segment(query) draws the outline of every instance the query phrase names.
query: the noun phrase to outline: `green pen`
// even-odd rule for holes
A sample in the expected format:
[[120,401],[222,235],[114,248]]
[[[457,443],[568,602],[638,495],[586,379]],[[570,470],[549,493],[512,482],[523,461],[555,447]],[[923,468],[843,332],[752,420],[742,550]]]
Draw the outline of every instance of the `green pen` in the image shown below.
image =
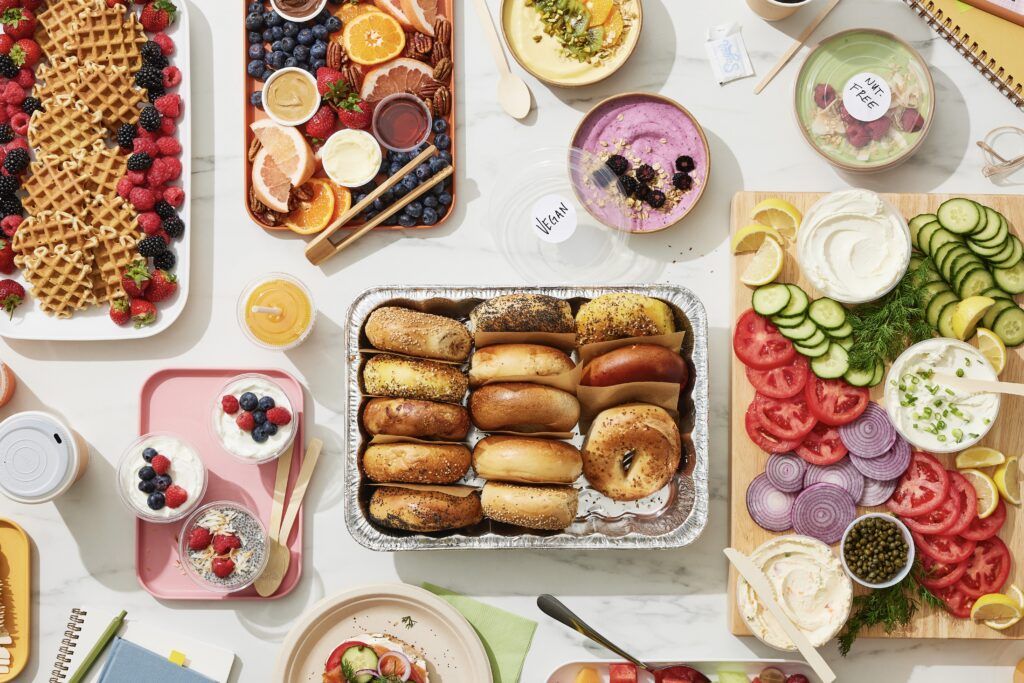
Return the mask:
[[120,628],[126,616],[126,611],[122,610],[110,623],[84,659],[80,667],[71,677],[67,683],[80,683],[92,667],[100,657],[107,646],[114,637]]

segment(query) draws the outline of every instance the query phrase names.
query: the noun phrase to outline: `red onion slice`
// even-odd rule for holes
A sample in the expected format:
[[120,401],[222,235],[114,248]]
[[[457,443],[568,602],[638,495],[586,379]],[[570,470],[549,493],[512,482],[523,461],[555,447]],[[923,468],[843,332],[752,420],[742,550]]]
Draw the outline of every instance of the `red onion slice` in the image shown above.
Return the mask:
[[[392,650],[382,654],[378,662],[377,676],[384,678],[388,676],[397,676],[403,682],[408,681],[412,674],[412,662],[403,652]],[[397,674],[388,672],[384,670],[384,664],[388,658],[396,659],[404,668],[404,672]]]
[[793,527],[791,514],[796,495],[782,491],[771,485],[766,476],[762,473],[753,479],[748,487],[746,494],[746,504],[751,517],[759,526],[770,531],[786,531]]
[[903,475],[911,461],[911,450],[909,444],[901,437],[897,437],[889,451],[880,457],[864,459],[851,453],[850,458],[851,462],[857,470],[867,477],[880,480],[888,480],[897,479]]
[[854,500],[844,488],[830,483],[819,483],[806,488],[795,500],[792,510],[793,529],[800,534],[810,536],[831,545],[839,541],[844,531],[856,517],[856,505]]
[[859,500],[863,492],[864,486],[864,476],[854,467],[849,458],[845,458],[835,464],[824,466],[812,465],[808,466],[803,482],[805,487],[820,483],[828,483],[837,485],[846,490],[854,501]]
[[772,486],[781,491],[788,493],[798,493],[803,489],[805,473],[807,469],[807,463],[800,457],[791,453],[771,455],[766,463],[765,474]]
[[886,480],[879,480],[869,477],[864,477],[864,486],[863,491],[858,501],[859,506],[869,507],[883,504],[891,497],[897,485],[898,479]]
[[897,432],[893,426],[885,410],[873,402],[869,402],[864,412],[856,419],[838,429],[841,440],[851,453],[863,458],[868,459],[882,456],[891,448],[897,436]]

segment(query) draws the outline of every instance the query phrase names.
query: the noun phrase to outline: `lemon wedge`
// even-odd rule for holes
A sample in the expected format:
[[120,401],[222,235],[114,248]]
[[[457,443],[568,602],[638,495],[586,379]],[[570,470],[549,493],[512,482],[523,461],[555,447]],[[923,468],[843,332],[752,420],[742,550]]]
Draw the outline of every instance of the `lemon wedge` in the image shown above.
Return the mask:
[[1017,506],[1021,504],[1020,481],[1020,470],[1018,462],[1018,458],[1015,456],[1007,459],[1005,463],[999,466],[994,473],[994,482],[1000,493],[1006,501]]
[[999,593],[991,593],[982,596],[976,600],[971,610],[971,618],[976,621],[1020,619],[1022,615],[1021,605],[1011,596]]
[[768,198],[757,204],[751,212],[751,220],[774,228],[788,239],[793,240],[802,221],[803,217],[800,211],[790,203],[779,198]]
[[957,469],[965,469],[991,467],[1001,465],[1006,462],[1006,456],[1001,452],[992,448],[979,446],[971,448],[959,454],[956,458],[955,462]]
[[982,354],[992,365],[997,375],[1001,373],[1006,364],[1007,352],[1005,344],[995,333],[988,329],[984,328],[977,328],[976,333],[976,345]]
[[781,244],[785,240],[780,232],[772,227],[761,224],[754,223],[744,227],[737,231],[733,237],[731,242],[732,254],[754,251],[758,249],[766,238],[770,238],[775,240]]
[[977,494],[978,517],[982,519],[987,518],[996,510],[999,499],[999,491],[993,479],[983,472],[976,469],[965,469],[960,472],[973,486]]
[[781,272],[784,262],[785,254],[780,244],[773,239],[765,239],[750,261],[739,280],[749,286],[761,286],[773,282]]
[[956,338],[962,341],[973,336],[978,322],[995,302],[993,298],[982,296],[971,296],[956,304],[952,320],[952,328]]
[[[1013,626],[1019,622],[1022,617],[1018,616],[1001,619],[991,619],[984,622],[988,627],[998,630],[1004,630]],[[1016,584],[1012,584],[1008,593],[1018,604],[1023,612],[1024,610],[1024,593]]]

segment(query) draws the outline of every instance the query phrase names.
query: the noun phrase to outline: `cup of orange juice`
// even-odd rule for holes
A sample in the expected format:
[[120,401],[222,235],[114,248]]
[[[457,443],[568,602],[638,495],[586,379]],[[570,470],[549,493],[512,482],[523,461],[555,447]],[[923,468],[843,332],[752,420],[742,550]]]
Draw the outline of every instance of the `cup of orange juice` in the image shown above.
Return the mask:
[[254,343],[267,349],[288,350],[297,347],[308,337],[315,323],[316,311],[311,293],[301,281],[284,273],[269,273],[258,278],[244,288],[238,302],[238,322],[244,333]]

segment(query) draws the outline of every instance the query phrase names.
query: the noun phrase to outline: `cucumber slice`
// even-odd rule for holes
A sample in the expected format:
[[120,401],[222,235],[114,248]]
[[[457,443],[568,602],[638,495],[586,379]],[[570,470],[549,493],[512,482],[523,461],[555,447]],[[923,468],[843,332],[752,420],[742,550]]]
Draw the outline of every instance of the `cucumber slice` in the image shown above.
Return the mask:
[[1003,245],[1002,249],[997,253],[987,257],[987,260],[996,267],[1003,267],[999,265],[1005,262],[1012,257],[1014,250],[1014,244],[1013,239],[1007,238]]
[[802,324],[807,318],[805,314],[801,314],[793,316],[788,316],[776,315],[771,317],[771,321],[778,329],[795,327]]
[[963,244],[963,239],[959,236],[948,230],[941,228],[933,233],[929,243],[929,250],[934,254],[938,248],[947,243],[954,242],[959,244]]
[[959,243],[947,242],[941,246],[934,252],[933,259],[937,269],[944,277],[949,278],[946,268],[947,262],[959,253],[970,252],[965,246]]
[[1002,219],[999,213],[988,207],[984,207],[986,216],[986,223],[983,229],[971,234],[970,239],[974,241],[983,241],[991,239],[997,234],[1000,228],[1000,223]]
[[994,305],[986,311],[982,319],[981,326],[991,330],[994,324],[996,319],[1000,313],[1008,308],[1017,306],[1012,300],[1002,299],[996,299]]
[[936,296],[941,293],[947,291],[952,291],[945,281],[941,281],[930,282],[923,285],[920,290],[919,299],[923,306],[927,307],[928,303]]
[[911,219],[908,223],[911,233],[912,243],[915,248],[921,249],[920,243],[918,241],[918,235],[921,229],[930,222],[936,221],[936,216],[933,214],[921,214]]
[[961,299],[965,299],[978,294],[989,288],[995,286],[995,281],[993,275],[986,269],[979,267],[969,271],[961,278],[957,284],[957,291]]
[[961,253],[951,256],[947,267],[951,280],[955,285],[958,275],[964,271],[975,267],[984,268],[984,264],[978,256],[968,251],[967,253]]
[[987,227],[988,215],[985,209],[985,206],[977,202],[973,202],[979,210],[979,221],[971,233],[973,235],[982,232]]
[[816,300],[810,304],[808,315],[817,325],[827,330],[833,330],[842,327],[846,321],[846,310],[837,302],[828,298],[822,298]]
[[[379,658],[375,651],[371,648],[366,646],[355,646],[347,649],[342,656],[341,661],[343,670],[349,670],[353,672],[368,669],[377,669]],[[353,683],[368,683],[376,678],[370,674],[364,674],[353,679]]]
[[885,367],[883,362],[879,361],[876,364],[873,376],[869,386],[874,387],[880,384],[884,380],[885,374]]
[[824,341],[828,341],[828,336],[821,330],[818,328],[810,338],[796,342],[793,344],[808,347],[815,347],[819,345]]
[[782,327],[778,328],[779,332],[788,339],[795,341],[803,341],[811,338],[815,333],[820,332],[818,328],[810,319],[806,319],[803,323],[796,327]]
[[795,285],[791,284],[786,284],[791,296],[788,305],[778,314],[784,316],[794,316],[804,314],[809,304],[809,299],[806,293],[802,289]]
[[1010,268],[1019,263],[1024,255],[1024,246],[1016,236],[1011,235],[1008,240],[1011,247],[1010,254],[1005,255],[1003,251],[989,259],[991,266],[998,268]]
[[852,348],[853,344],[853,339],[852,335],[846,337],[833,339],[832,342],[841,346],[848,351]]
[[955,303],[959,301],[959,297],[951,291],[939,294],[927,305],[925,317],[930,326],[936,329],[938,328],[939,317],[940,313],[945,306],[950,303]]
[[918,233],[919,248],[926,254],[930,255],[932,253],[930,249],[930,240],[934,233],[943,228],[937,220],[932,222],[928,223],[921,227]]
[[952,321],[955,309],[959,301],[946,304],[939,313],[937,328],[941,336],[955,339],[956,337],[952,327]]
[[811,362],[811,368],[813,373],[819,377],[825,379],[829,379],[842,377],[849,369],[849,364],[847,351],[837,344],[830,344],[825,354],[815,358]]
[[1001,244],[1006,240],[1009,234],[1008,224],[1004,218],[1000,216],[1000,222],[994,237],[986,240],[982,240],[974,239],[973,242],[979,246],[988,248]]
[[853,332],[853,327],[847,320],[841,327],[834,330],[826,330],[827,335],[834,341],[840,339],[850,337]]
[[791,294],[789,288],[784,284],[773,284],[760,287],[754,291],[752,298],[752,308],[759,314],[765,316],[771,316],[776,314],[783,310],[788,304],[791,298]]
[[936,213],[937,220],[941,223],[943,227],[957,234],[969,234],[980,224],[982,210],[978,205],[969,199],[955,198],[943,202],[939,207]]
[[[997,286],[990,288],[981,293],[983,295],[995,299],[1008,299],[1012,300],[1012,295],[1002,289],[998,284],[998,276],[996,270],[993,275],[997,282]],[[1022,271],[1022,275],[1024,275],[1024,271]]]
[[993,274],[996,284],[1003,290],[1011,295],[1024,293],[1024,260],[1007,269],[999,268],[993,269]]
[[832,344],[826,339],[816,345],[810,346],[804,346],[800,344],[794,344],[794,347],[800,354],[812,359],[819,357],[825,354]]
[[1013,306],[1002,311],[997,317],[991,329],[1008,347],[1015,347],[1024,343],[1024,310],[1017,306]]
[[995,246],[991,247],[980,246],[977,242],[968,241],[967,246],[971,251],[986,260],[1002,251],[1006,243],[1006,239]]
[[854,386],[860,387],[864,387],[869,385],[874,376],[875,366],[865,370],[857,370],[851,367],[844,373],[843,378],[846,382]]

